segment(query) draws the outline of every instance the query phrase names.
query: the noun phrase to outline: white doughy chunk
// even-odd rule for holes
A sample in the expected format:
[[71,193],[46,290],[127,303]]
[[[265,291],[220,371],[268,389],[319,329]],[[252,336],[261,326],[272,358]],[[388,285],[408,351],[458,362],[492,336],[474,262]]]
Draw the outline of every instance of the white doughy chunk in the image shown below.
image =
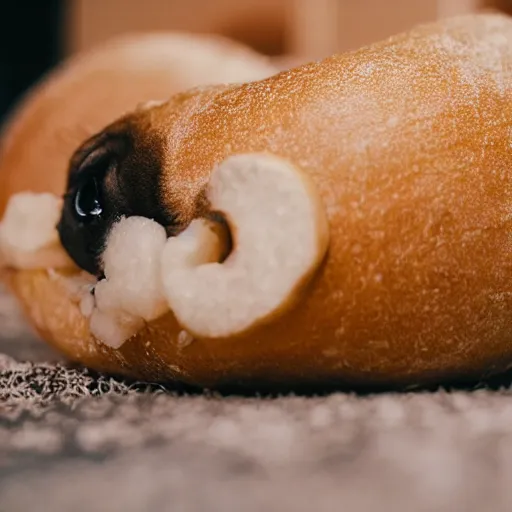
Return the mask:
[[320,264],[327,249],[327,221],[321,204],[312,185],[299,170],[284,160],[263,153],[232,156],[214,170],[210,181],[208,194],[213,210],[223,213],[230,227],[233,239],[233,250],[224,262],[218,263],[219,249],[206,220],[196,220],[180,235],[167,241],[162,258],[162,277],[169,306],[183,327],[197,337],[214,338],[236,335],[283,311],[293,303],[300,289]]
[[161,254],[167,239],[165,229],[157,223],[147,218],[139,217],[129,217],[115,224],[111,231],[103,256],[105,278],[96,287],[96,301],[99,308],[104,310],[119,309],[148,321],[153,320],[169,309],[163,294],[160,273],[160,262]]
[[2,264],[20,269],[39,269],[73,267],[73,263],[61,245],[56,227],[61,214],[62,202],[60,198],[48,193],[39,194],[28,192],[22,192],[12,196],[8,202],[4,216],[0,225],[0,251]]
[[[168,311],[168,305],[162,291],[161,274],[161,256],[167,237],[164,227],[149,219],[135,216],[123,219],[114,225],[109,235],[103,257],[105,278],[95,286],[95,308],[91,315],[91,332],[101,341],[110,346],[116,348],[139,330],[144,323],[155,319]],[[89,306],[85,305],[86,311]]]
[[95,308],[90,318],[90,330],[97,339],[110,347],[116,349],[120,348],[125,342],[136,334],[144,325],[144,321],[140,318],[118,312],[117,314],[109,313],[105,313]]

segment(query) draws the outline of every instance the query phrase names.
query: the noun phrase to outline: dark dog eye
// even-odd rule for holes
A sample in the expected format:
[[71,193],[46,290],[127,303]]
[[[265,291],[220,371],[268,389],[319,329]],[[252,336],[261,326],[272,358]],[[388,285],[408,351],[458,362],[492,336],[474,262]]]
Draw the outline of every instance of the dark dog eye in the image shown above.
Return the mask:
[[75,191],[72,205],[72,209],[77,220],[82,223],[89,223],[95,220],[100,220],[104,211],[104,207],[102,193],[102,183],[108,171],[115,163],[111,153],[104,147],[100,147],[86,156],[74,173],[74,182],[73,187]]
[[[118,216],[129,214],[119,182],[120,167],[130,150],[130,140],[123,133],[117,134],[103,132],[91,138],[75,151],[69,163],[68,178],[62,211],[57,228],[62,245],[78,267],[94,275],[101,276],[102,270],[101,255],[103,251],[106,238],[112,224]],[[134,191],[135,197],[138,191]]]
[[76,214],[82,222],[87,222],[100,218],[103,212],[103,208],[101,203],[100,190],[98,185],[98,181],[96,177],[89,177],[85,182],[80,185],[75,195],[74,204],[74,209]]

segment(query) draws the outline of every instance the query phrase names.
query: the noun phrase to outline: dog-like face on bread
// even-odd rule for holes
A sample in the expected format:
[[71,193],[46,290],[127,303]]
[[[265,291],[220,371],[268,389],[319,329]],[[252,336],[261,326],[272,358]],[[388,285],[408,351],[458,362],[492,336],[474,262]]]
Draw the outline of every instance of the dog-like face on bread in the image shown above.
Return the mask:
[[62,214],[58,227],[61,242],[68,253],[79,267],[95,275],[102,275],[101,257],[109,233],[114,223],[123,217],[140,216],[149,218],[164,226],[169,236],[176,235],[186,228],[192,220],[203,213],[208,205],[203,192],[209,176],[195,173],[193,169],[182,169],[178,172],[170,172],[166,169],[167,151],[173,151],[169,148],[168,131],[171,124],[170,112],[191,97],[183,93],[169,103],[153,104],[141,107],[110,125],[80,146],[71,158]]
[[[147,380],[175,379],[210,388],[235,384],[266,387],[318,384],[413,386],[480,378],[509,369],[512,363],[510,313],[512,309],[511,214],[512,153],[509,146],[512,105],[512,20],[505,17],[481,15],[431,24],[362,49],[280,73],[266,80],[176,96],[164,104],[146,106],[112,124],[80,148],[71,162],[64,209],[58,196],[14,194],[0,226],[0,246],[6,278],[40,333],[72,358],[96,369]],[[62,254],[55,227],[63,210],[58,230],[66,249],[80,265],[103,278],[82,275]],[[229,230],[217,229],[209,214],[220,212]],[[1,191],[21,192],[21,185],[10,184],[10,168]],[[24,187],[42,170],[43,165],[25,172]],[[61,186],[52,188],[54,195],[65,192]]]

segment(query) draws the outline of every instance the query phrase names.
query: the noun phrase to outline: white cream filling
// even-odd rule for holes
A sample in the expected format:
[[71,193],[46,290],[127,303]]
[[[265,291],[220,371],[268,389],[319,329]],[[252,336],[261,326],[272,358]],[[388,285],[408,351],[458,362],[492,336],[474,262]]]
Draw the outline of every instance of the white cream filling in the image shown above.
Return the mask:
[[176,342],[185,347],[195,336],[209,338],[234,336],[286,310],[292,303],[298,289],[319,265],[327,249],[327,220],[311,185],[298,170],[287,162],[269,155],[239,155],[228,159],[213,171],[208,191],[212,209],[224,215],[232,231],[233,249],[225,261],[220,260],[226,252],[226,239],[211,220],[198,219],[177,237],[167,239],[165,229],[154,221],[141,217],[124,218],[114,225],[108,237],[103,258],[104,279],[98,282],[89,274],[77,273],[71,278],[51,269],[70,266],[70,260],[60,244],[55,227],[60,216],[61,200],[49,194],[22,193],[12,197],[0,227],[0,251],[6,264],[18,268],[47,268],[51,278],[60,280],[65,291],[89,321],[91,333],[100,341],[113,348],[118,348],[150,322],[172,310],[183,329]]
[[21,269],[30,269],[51,268],[74,267],[73,263],[61,245],[56,227],[60,217],[62,200],[50,193],[38,194],[30,192],[22,192],[11,197],[7,205],[0,227],[0,265]]
[[[167,312],[169,308],[162,289],[160,257],[167,240],[165,229],[154,221],[141,217],[131,217],[121,220],[114,225],[109,236],[103,256],[104,279],[95,285],[95,303],[91,316],[91,332],[101,341],[116,348],[126,339],[136,334],[142,326]],[[119,330],[114,334],[116,324]]]
[[319,265],[327,249],[327,220],[313,186],[299,170],[288,162],[268,154],[250,154],[230,157],[215,169],[210,180],[208,195],[213,210],[221,212],[225,216],[233,236],[233,248],[227,259],[221,263],[218,258],[220,251],[211,235],[207,236],[208,228],[203,219],[194,220],[183,234],[167,241],[162,258],[162,278],[168,303],[181,325],[196,337],[218,338],[238,335],[281,314],[294,305],[303,286]]

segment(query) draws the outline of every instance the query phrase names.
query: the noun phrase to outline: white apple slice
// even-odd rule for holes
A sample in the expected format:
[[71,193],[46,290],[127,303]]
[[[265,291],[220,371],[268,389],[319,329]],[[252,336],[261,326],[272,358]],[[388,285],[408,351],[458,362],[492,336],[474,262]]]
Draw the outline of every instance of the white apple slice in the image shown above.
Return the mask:
[[212,210],[220,213],[227,223],[231,234],[232,246],[230,255],[222,262],[225,243],[211,227],[211,220],[197,219],[182,233],[166,242],[162,259],[162,277],[164,292],[170,306],[181,326],[197,338],[212,338],[229,337],[243,333],[288,310],[300,298],[301,292],[322,262],[328,248],[328,225],[324,209],[314,186],[304,173],[287,161],[267,154],[245,154],[230,157],[213,171],[209,185],[208,194]]

